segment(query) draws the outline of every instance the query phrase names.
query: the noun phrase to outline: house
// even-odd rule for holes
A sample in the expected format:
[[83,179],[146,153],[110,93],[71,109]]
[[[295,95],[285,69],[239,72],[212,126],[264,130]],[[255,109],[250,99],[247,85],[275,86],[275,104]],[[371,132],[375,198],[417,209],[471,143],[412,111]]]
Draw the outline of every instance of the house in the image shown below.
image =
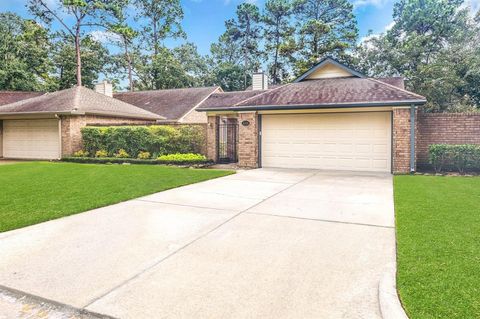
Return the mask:
[[208,119],[207,136],[208,157],[218,162],[238,162],[239,166],[252,168],[263,167],[305,168],[322,169],[371,171],[403,173],[415,170],[415,128],[417,108],[427,103],[424,97],[404,89],[402,80],[398,78],[380,79],[370,78],[331,58],[325,58],[292,83],[268,89],[261,73],[254,74],[252,91],[211,94],[196,110],[207,114]]
[[203,124],[207,123],[207,117],[205,113],[195,112],[196,108],[200,106],[211,94],[222,92],[221,87],[201,87],[199,88],[193,88],[171,89],[147,91],[124,92],[114,93],[113,97],[120,100],[161,116],[166,119],[159,121],[163,123],[184,124]]
[[0,157],[19,159],[58,159],[72,154],[81,148],[81,128],[87,125],[106,124],[151,124],[164,118],[158,115],[105,95],[83,87],[76,87],[52,93],[1,92],[0,100],[4,104],[0,106]]

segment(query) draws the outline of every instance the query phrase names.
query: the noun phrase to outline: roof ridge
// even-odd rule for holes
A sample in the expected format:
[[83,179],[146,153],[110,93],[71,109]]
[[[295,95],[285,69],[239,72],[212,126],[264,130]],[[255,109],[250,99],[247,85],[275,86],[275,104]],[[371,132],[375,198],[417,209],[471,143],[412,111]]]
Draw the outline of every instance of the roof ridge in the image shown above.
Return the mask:
[[221,86],[206,86],[202,87],[198,87],[180,88],[174,88],[164,89],[150,90],[134,91],[118,92],[114,92],[114,94],[128,94],[143,93],[147,93],[163,91],[185,90],[192,89],[217,89]]
[[239,104],[242,104],[248,101],[249,100],[259,97],[267,93],[275,91],[281,88],[283,88],[291,85],[293,83],[286,83],[288,84],[280,85],[280,86],[273,89],[267,90],[266,90],[263,92],[248,98],[239,102],[234,104],[233,106],[239,106]]
[[219,86],[215,86],[217,87],[211,87],[216,89],[212,91],[203,98],[200,102],[195,105],[190,109],[184,112],[178,119],[179,120],[181,120],[187,115],[193,111],[194,111],[200,106],[211,96],[218,90],[222,88]]
[[390,84],[379,80],[374,78],[365,78],[368,80],[372,81],[376,83],[383,84],[381,85],[387,86],[394,89],[407,93],[420,98],[423,100],[425,100],[427,99],[423,96],[410,91],[406,90]]

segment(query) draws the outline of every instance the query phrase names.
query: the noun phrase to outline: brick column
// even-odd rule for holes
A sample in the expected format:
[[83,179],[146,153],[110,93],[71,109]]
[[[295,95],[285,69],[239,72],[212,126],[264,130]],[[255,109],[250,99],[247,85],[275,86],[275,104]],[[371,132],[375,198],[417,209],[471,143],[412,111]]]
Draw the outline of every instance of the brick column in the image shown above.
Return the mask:
[[401,174],[410,173],[410,108],[398,108],[393,110],[393,172]]
[[[247,113],[239,113],[239,142],[238,149],[239,167],[258,168],[258,131],[257,116],[256,112],[249,112]],[[242,121],[248,121],[250,124],[247,126],[242,125]]]
[[86,120],[85,116],[61,116],[61,145],[62,151],[61,153],[62,157],[71,156],[75,152],[81,150],[83,146],[81,130],[82,127],[86,126]]
[[218,116],[208,116],[207,131],[207,158],[214,161],[217,161],[218,156],[217,151],[217,145],[218,137],[217,139],[218,129],[217,131],[219,119]]

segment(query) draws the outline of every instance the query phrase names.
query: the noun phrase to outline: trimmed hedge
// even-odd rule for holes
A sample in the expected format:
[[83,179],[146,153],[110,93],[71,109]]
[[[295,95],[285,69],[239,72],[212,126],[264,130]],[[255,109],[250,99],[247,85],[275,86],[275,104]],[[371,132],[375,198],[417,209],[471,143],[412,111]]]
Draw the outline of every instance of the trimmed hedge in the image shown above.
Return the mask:
[[203,166],[213,164],[213,162],[206,160],[193,160],[173,161],[158,159],[148,159],[126,158],[102,158],[80,157],[67,157],[62,159],[62,161],[69,162],[79,163],[102,164],[134,164],[157,165],[170,165],[193,166]]
[[476,171],[480,170],[480,145],[466,144],[461,145],[439,144],[434,144],[429,146],[429,160],[436,172],[440,172],[444,170],[456,170],[462,174],[468,171]]
[[162,155],[177,153],[201,153],[206,140],[205,132],[200,126],[190,125],[184,125],[176,127],[160,125],[154,126],[123,126],[101,127],[85,127],[81,129],[84,149],[90,156],[94,156],[99,151],[106,151],[108,157],[113,157],[122,150],[131,157],[136,157],[142,152],[149,152],[155,158]]

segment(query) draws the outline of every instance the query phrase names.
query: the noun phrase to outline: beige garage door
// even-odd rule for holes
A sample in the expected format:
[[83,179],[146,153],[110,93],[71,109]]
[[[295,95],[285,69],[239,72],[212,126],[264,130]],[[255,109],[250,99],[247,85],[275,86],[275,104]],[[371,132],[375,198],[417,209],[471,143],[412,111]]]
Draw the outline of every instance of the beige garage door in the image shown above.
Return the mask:
[[59,135],[58,120],[54,119],[50,120],[4,120],[3,125],[3,156],[6,158],[33,159],[58,159],[60,152],[60,142]]
[[378,171],[391,172],[391,114],[387,112],[370,112],[366,113],[297,114],[293,115],[262,115],[262,167],[307,168],[343,170],[370,171]]

